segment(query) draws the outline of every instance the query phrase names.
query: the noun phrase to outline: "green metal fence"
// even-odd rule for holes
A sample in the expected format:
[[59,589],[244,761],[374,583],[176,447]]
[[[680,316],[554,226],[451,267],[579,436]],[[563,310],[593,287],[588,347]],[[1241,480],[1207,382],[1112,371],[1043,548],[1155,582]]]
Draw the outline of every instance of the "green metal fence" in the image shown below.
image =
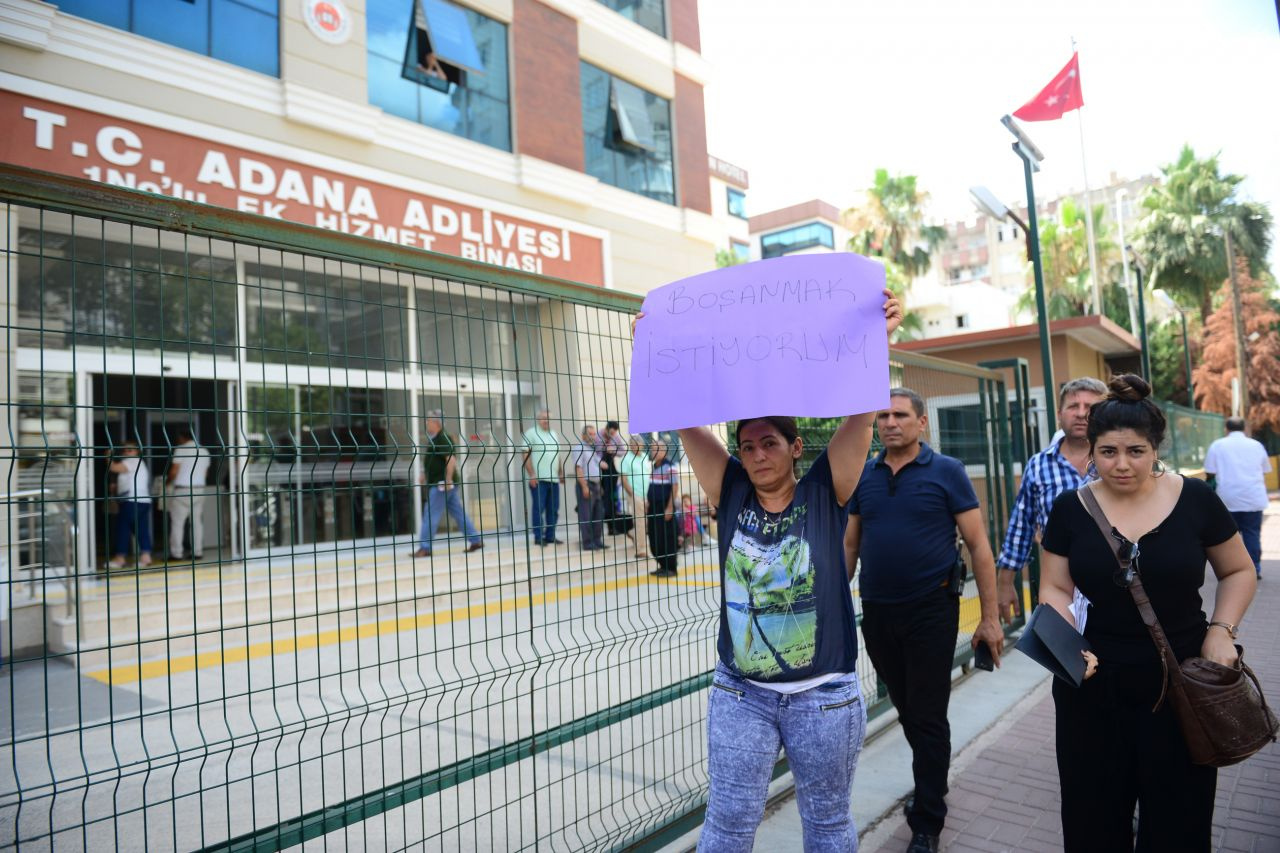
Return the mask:
[[1203,470],[1205,457],[1211,443],[1224,435],[1225,417],[1219,414],[1201,411],[1169,402],[1161,402],[1160,405],[1167,419],[1168,427],[1166,439],[1160,453],[1162,460],[1174,470],[1186,473],[1195,473]]
[[[8,523],[0,528],[0,845],[36,849],[278,850],[309,841],[329,849],[617,849],[654,845],[695,824],[705,800],[704,696],[713,666],[719,589],[711,512],[685,472],[705,533],[686,542],[678,578],[659,581],[622,522],[606,550],[581,551],[569,467],[553,545],[531,541],[523,434],[546,408],[562,466],[582,425],[625,419],[632,297],[219,209],[0,166],[4,306],[0,493]],[[998,373],[906,354],[894,356],[895,378],[927,396],[934,446],[965,461],[998,540],[1012,497],[1018,411]],[[415,557],[426,497],[427,413],[438,410],[460,460],[457,493],[484,546],[446,520],[428,555]],[[152,522],[150,564],[130,528],[119,519],[129,511]],[[978,609],[970,586],[956,662],[965,663]],[[866,695],[877,695],[866,657],[859,662]],[[149,507],[121,499],[127,490],[150,492]],[[830,434],[817,424],[807,437],[816,448]]]

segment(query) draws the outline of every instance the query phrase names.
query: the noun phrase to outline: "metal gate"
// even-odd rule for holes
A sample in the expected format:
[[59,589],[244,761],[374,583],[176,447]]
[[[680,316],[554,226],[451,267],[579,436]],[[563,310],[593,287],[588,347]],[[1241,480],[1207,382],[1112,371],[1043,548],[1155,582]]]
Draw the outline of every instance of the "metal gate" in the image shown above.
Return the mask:
[[[687,545],[677,581],[656,580],[625,533],[610,537],[608,551],[580,551],[570,486],[560,490],[559,545],[531,542],[524,435],[547,409],[562,465],[583,425],[626,420],[629,325],[638,297],[116,188],[0,166],[4,262],[4,411],[0,599],[0,845],[56,849],[273,850],[304,844],[342,849],[617,849],[654,846],[697,823],[705,798],[704,694],[712,668],[719,593],[713,527],[704,501],[694,500],[707,534]],[[936,448],[962,459],[979,489],[993,540],[999,540],[1014,490],[1015,460],[1029,455],[1024,395],[1011,400],[1000,372],[895,353],[895,379],[925,394]],[[411,557],[421,544],[426,414],[438,411],[462,464],[457,496],[477,534],[444,524],[427,557]],[[169,482],[193,444],[208,466],[186,491]],[[964,602],[962,634],[976,623],[976,599]],[[173,525],[177,501],[202,524]],[[141,551],[143,522],[151,525],[150,564]],[[819,423],[806,438],[819,447],[828,434]],[[874,696],[874,674],[864,657],[860,670]],[[956,664],[967,660],[967,637],[960,637]]]

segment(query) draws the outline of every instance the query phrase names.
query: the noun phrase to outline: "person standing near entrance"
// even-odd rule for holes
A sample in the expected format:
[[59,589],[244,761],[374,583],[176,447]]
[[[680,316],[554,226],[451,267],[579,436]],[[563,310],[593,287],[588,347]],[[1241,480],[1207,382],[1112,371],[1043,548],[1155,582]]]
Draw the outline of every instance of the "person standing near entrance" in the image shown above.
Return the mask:
[[535,545],[543,546],[563,543],[555,535],[560,503],[560,488],[565,482],[560,460],[561,438],[550,426],[550,411],[542,408],[537,413],[535,426],[528,428],[522,435],[524,451],[523,465],[530,491],[531,526]]
[[629,518],[620,508],[619,499],[620,461],[628,448],[620,435],[620,423],[615,420],[610,420],[598,437],[601,475],[600,480],[601,487],[604,524],[609,535],[619,535],[627,533],[630,529]]
[[581,434],[581,442],[574,451],[574,463],[576,479],[576,501],[582,551],[602,550],[608,547],[604,541],[604,509],[602,500],[600,450],[595,425],[584,425]]
[[639,436],[634,435],[629,438],[628,451],[620,462],[621,480],[624,489],[629,496],[634,520],[634,538],[638,557],[648,557],[646,534],[647,498],[652,464],[646,451],[644,443]]
[[177,444],[173,449],[166,480],[166,505],[169,523],[169,537],[168,560],[184,559],[184,538],[187,519],[190,518],[192,525],[191,552],[195,559],[201,559],[203,547],[203,509],[204,495],[197,490],[206,485],[210,458],[208,452],[195,441],[190,431],[184,429],[177,433]]
[[423,447],[423,472],[420,481],[426,486],[427,494],[419,536],[419,545],[414,557],[431,556],[433,540],[446,510],[468,541],[467,553],[483,549],[483,541],[465,511],[456,481],[456,458],[454,444],[442,426],[443,412],[437,409],[426,413],[427,440]]
[[907,853],[936,853],[947,810],[945,799],[951,751],[950,730],[947,715],[963,585],[956,539],[957,527],[972,556],[982,615],[971,644],[985,643],[998,666],[1004,639],[997,614],[995,566],[976,495],[961,461],[935,452],[920,439],[928,423],[923,399],[911,389],[895,388],[890,391],[890,407],[875,417],[884,451],[867,462],[849,504],[845,541],[846,565],[850,580],[861,557],[862,634],[870,658],[899,713],[903,730],[912,749],[915,790],[905,809],[913,835]]
[[[1066,382],[1059,391],[1057,419],[1062,432],[1045,449],[1033,455],[1024,466],[1022,480],[1009,519],[1009,524],[997,562],[997,594],[1000,619],[1007,624],[1015,617],[1017,596],[1014,586],[1014,574],[1028,564],[1038,535],[1043,532],[1055,499],[1064,492],[1077,489],[1089,481],[1090,446],[1087,433],[1090,410],[1105,398],[1108,388],[1094,377],[1081,377]],[[1076,611],[1088,605],[1082,598],[1072,605]]]
[[651,445],[652,464],[646,501],[648,513],[647,523],[649,548],[659,567],[649,573],[660,578],[676,577],[678,573],[678,533],[675,517],[675,510],[680,501],[680,486],[679,471],[669,455],[668,445],[660,438]]
[[151,553],[152,546],[150,524],[151,504],[149,467],[141,457],[138,442],[130,440],[122,445],[121,456],[109,463],[109,470],[116,475],[114,489],[118,504],[114,553],[109,565],[113,568],[123,568],[133,540],[136,536],[139,553],[138,562],[139,567],[149,566],[152,562]]
[[1267,508],[1268,498],[1264,475],[1273,469],[1263,444],[1245,434],[1244,418],[1230,417],[1225,422],[1226,435],[1211,444],[1204,463],[1206,473],[1213,478],[1218,496],[1226,506],[1240,531],[1246,550],[1253,562],[1257,578],[1261,580],[1261,528],[1263,512]]

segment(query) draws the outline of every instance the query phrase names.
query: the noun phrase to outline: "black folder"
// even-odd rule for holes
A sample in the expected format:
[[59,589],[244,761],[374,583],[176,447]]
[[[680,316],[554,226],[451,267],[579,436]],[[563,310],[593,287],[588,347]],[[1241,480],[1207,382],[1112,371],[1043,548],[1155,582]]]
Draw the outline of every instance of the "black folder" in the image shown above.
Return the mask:
[[1023,633],[1014,647],[1072,686],[1079,687],[1083,681],[1087,663],[1080,652],[1091,649],[1087,640],[1051,606],[1041,603],[1035,609],[1028,620]]

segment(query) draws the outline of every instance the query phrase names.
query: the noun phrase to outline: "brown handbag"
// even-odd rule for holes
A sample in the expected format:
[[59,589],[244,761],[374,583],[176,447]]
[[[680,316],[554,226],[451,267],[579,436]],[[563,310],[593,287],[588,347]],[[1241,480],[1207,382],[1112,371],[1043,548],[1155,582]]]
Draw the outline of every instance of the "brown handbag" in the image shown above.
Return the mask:
[[1243,647],[1237,644],[1238,657],[1234,666],[1228,667],[1202,657],[1191,657],[1179,663],[1156,616],[1137,571],[1130,573],[1131,560],[1120,555],[1120,535],[1108,521],[1091,489],[1086,485],[1079,490],[1082,501],[1104,535],[1123,571],[1133,577],[1129,589],[1142,619],[1159,651],[1165,676],[1160,696],[1152,710],[1157,710],[1171,690],[1173,707],[1193,763],[1217,767],[1227,766],[1247,759],[1269,743],[1276,741],[1280,723],[1267,704],[1256,675],[1243,661]]

